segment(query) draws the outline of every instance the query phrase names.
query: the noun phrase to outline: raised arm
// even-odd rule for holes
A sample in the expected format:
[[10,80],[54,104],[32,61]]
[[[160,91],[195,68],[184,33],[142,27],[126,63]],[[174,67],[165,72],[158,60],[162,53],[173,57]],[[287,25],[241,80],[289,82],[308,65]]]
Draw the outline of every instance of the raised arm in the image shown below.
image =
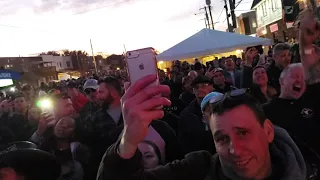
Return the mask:
[[185,180],[198,179],[204,179],[212,162],[212,158],[210,154],[206,152],[200,152],[187,156],[185,160],[180,161],[176,161],[165,166],[160,167],[153,170],[144,170],[141,164],[141,154],[138,148],[138,144],[143,141],[147,134],[149,125],[153,119],[160,119],[165,115],[161,107],[162,106],[169,106],[171,102],[167,99],[156,95],[170,93],[170,90],[168,86],[161,85],[157,86],[148,86],[156,80],[156,76],[147,76],[138,81],[129,88],[121,100],[124,124],[124,130],[120,140],[107,150],[102,160],[99,170],[97,179],[102,180],[170,180],[181,179]]
[[320,26],[311,8],[307,8],[309,9],[305,9],[300,15],[299,18],[300,22],[299,29],[299,50],[301,58],[301,62],[304,68],[304,71],[305,79],[308,85],[315,84],[320,82],[320,49],[314,45],[313,44],[314,41],[319,37],[320,27]]

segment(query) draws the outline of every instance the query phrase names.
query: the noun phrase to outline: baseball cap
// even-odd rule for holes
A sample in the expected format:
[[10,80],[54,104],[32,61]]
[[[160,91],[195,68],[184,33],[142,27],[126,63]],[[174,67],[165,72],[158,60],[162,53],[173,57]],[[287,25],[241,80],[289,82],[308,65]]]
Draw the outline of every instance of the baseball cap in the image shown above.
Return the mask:
[[207,94],[203,99],[200,106],[202,111],[203,111],[206,106],[211,99],[215,97],[223,95],[222,93],[216,92],[212,92],[208,94]]
[[99,85],[98,86],[98,81],[95,79],[89,79],[84,83],[83,90],[89,89],[87,88],[98,89]]

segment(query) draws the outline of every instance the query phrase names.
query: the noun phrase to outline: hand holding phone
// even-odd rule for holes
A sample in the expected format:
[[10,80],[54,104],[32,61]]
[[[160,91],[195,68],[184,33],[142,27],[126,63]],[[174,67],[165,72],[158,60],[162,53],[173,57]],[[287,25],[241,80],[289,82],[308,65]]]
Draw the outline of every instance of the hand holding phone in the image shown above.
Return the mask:
[[40,119],[39,124],[38,122],[37,134],[40,136],[42,136],[46,130],[49,125],[50,122],[55,121],[55,118],[51,115],[47,113],[42,113]]

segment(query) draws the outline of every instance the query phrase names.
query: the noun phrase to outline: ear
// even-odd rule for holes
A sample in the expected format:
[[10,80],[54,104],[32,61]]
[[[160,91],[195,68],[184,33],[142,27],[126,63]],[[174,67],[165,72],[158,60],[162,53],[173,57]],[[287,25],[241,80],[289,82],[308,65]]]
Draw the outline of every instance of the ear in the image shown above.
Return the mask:
[[284,78],[279,78],[279,81],[280,85],[284,85]]
[[273,141],[274,137],[274,127],[272,123],[269,119],[267,119],[264,121],[263,128],[264,130],[269,143],[271,143]]

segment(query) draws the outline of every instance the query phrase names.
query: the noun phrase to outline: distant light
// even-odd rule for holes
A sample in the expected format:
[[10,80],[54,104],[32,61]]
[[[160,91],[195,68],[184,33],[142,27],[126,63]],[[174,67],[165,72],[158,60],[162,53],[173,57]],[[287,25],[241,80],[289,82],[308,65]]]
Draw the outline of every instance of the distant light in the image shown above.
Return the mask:
[[50,100],[46,99],[45,99],[41,101],[41,107],[44,108],[51,108],[52,106],[52,104]]
[[267,32],[268,31],[264,30],[262,32],[263,35],[267,34]]
[[0,87],[3,87],[13,85],[13,80],[11,79],[0,79]]
[[10,90],[10,91],[14,92],[15,91],[15,87],[11,87]]
[[120,70],[120,68],[118,67],[115,69]]
[[161,64],[165,63],[162,61],[157,62],[160,64]]
[[241,53],[241,50],[236,50],[236,53],[239,54]]

